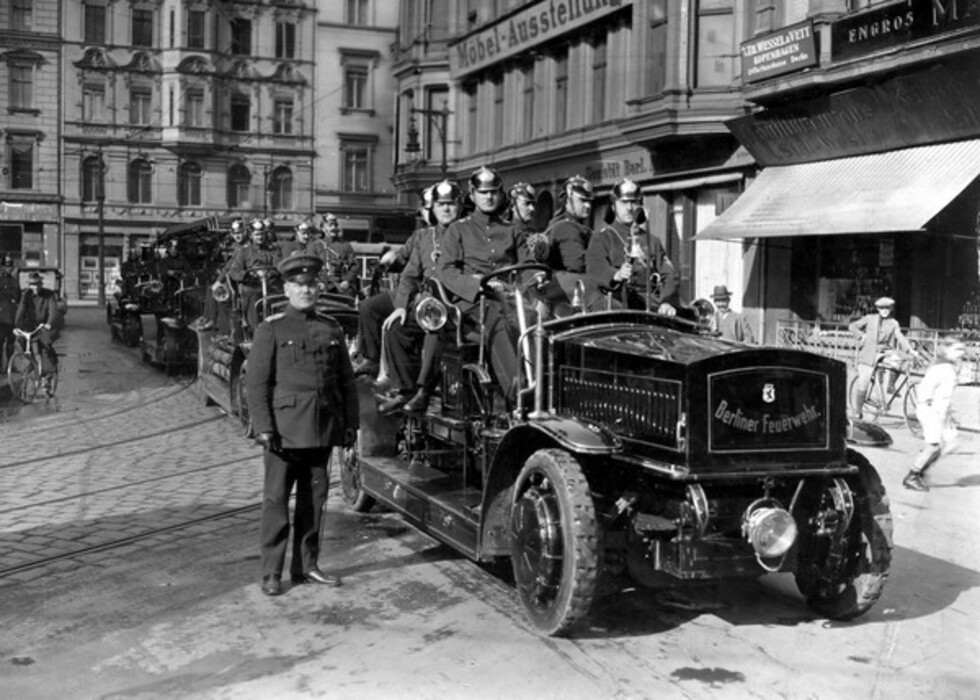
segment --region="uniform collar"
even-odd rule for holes
[[[308,320],[316,316],[316,309],[315,305],[307,310],[300,310],[290,304],[286,308],[285,315],[304,320]]]

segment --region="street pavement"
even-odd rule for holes
[[[265,598],[258,590],[257,521],[261,487],[261,455],[232,419],[205,405],[191,376],[168,377],[141,365],[137,351],[111,342],[101,309],[74,307],[61,340],[62,379],[56,400],[5,412],[0,419],[0,688],[0,697],[24,699],[57,697],[222,698],[309,697],[408,698],[716,698],[980,698],[976,628],[980,615],[980,439],[972,432],[930,472],[930,493],[909,492],[899,485],[919,446],[897,416],[881,420],[894,442],[886,448],[859,448],[879,470],[891,500],[896,544],[890,580],[878,605],[855,623],[829,623],[805,609],[789,576],[769,575],[760,582],[717,584],[667,596],[628,591],[598,605],[593,626],[576,640],[541,639],[525,622],[513,587],[412,530],[391,513],[352,514],[344,509],[334,480],[325,526],[323,566],[346,581],[340,590],[290,586],[280,599]]]

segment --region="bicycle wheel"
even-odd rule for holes
[[[25,403],[33,402],[37,394],[39,382],[39,374],[37,366],[32,357],[19,349],[10,358],[7,369],[8,382],[14,397]]]
[[[910,384],[906,393],[903,404],[903,410],[906,423],[911,433],[918,438],[922,438],[922,426],[918,419],[916,411],[917,399],[917,395],[916,384]]]
[[[877,384],[876,378],[873,373],[867,390],[863,398],[862,407],[862,418],[873,422],[877,422],[881,409],[880,404],[872,398],[874,395]],[[849,403],[857,384],[858,377],[854,375],[848,385],[847,398]]]

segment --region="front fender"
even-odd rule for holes
[[[622,441],[604,426],[591,421],[566,417],[550,416],[541,419],[536,419],[508,432],[497,451],[498,456],[504,452],[514,443],[528,443],[528,432],[542,434],[562,448],[576,454],[599,455],[609,454],[620,451],[622,447]],[[534,438],[533,442],[538,442],[538,438]]]

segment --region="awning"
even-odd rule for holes
[[[726,211],[696,235],[696,239],[736,239],[787,236],[851,234],[918,231],[980,175],[980,140],[970,140],[797,165],[767,167]]]

